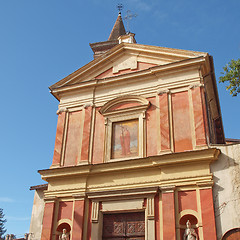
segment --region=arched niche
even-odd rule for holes
[[[104,104],[101,108],[99,112],[103,115],[113,114],[117,114],[119,112],[130,112],[136,110],[144,109],[146,110],[150,104],[150,102],[146,99],[140,96],[132,95],[124,95],[111,100]]]
[[[66,222],[67,218],[64,222],[64,220],[59,222],[56,230],[56,240],[59,240],[59,236],[63,233],[63,229],[66,229],[66,232],[68,236],[68,240],[72,239],[71,238],[71,228],[69,220],[67,221]]]
[[[187,221],[190,221],[191,225],[191,228],[193,228],[197,234],[199,238],[199,220],[198,222],[197,216],[196,216],[192,214],[185,214],[180,218],[179,222],[180,228],[180,239],[182,240],[183,238],[184,233],[186,228],[186,225]]]

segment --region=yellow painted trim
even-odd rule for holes
[[[196,139],[195,126],[194,111],[193,102],[192,93],[192,89],[189,88],[188,91],[189,108],[190,121],[191,133],[192,143],[193,149],[196,149]]]
[[[197,207],[199,216],[199,223],[198,221],[199,229],[199,237],[200,239],[204,239],[203,236],[203,230],[202,225],[203,227],[202,222],[202,214],[201,203],[200,194],[200,190],[198,187],[196,190],[197,203]]]
[[[157,93],[155,100],[156,98],[156,116],[157,132],[157,153],[159,154],[161,151],[161,130],[160,125],[161,127],[160,110],[161,112],[160,107],[160,102],[159,104],[160,99],[158,94]]]
[[[94,137],[95,128],[96,114],[96,109],[94,105],[92,108],[91,120],[90,133],[89,148],[89,154],[88,161],[91,165],[93,157],[93,153]]]
[[[172,105],[172,99],[171,92],[169,92],[168,95],[168,100],[169,116],[169,123],[170,139],[170,148],[173,153],[174,151],[174,133],[173,120]]]

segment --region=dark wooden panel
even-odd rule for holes
[[[128,213],[108,214],[104,214],[103,219],[103,239],[106,240],[144,240],[145,238],[145,219],[144,212],[136,212],[134,213]]]

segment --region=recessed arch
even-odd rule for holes
[[[63,233],[63,229],[66,229],[66,232],[69,236],[71,240],[72,221],[68,219],[60,219],[57,223],[56,232],[55,230],[56,238],[57,239],[59,239],[59,236]]]
[[[115,113],[119,111],[131,111],[135,109],[147,109],[150,104],[150,103],[147,99],[140,96],[134,95],[124,95],[111,100],[104,104],[100,110],[99,111],[101,114],[106,115],[109,113]],[[123,106],[126,105],[126,107]],[[123,107],[120,106],[122,105]]]

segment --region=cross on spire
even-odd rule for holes
[[[120,15],[121,13],[122,8],[123,10],[123,4],[119,3],[117,6],[117,8],[119,12]]]
[[[127,10],[127,14],[124,18],[127,22],[127,33],[131,32],[130,31],[130,27],[129,24],[130,26],[130,21],[131,21],[133,17],[137,17],[137,14],[132,14],[130,10]]]

